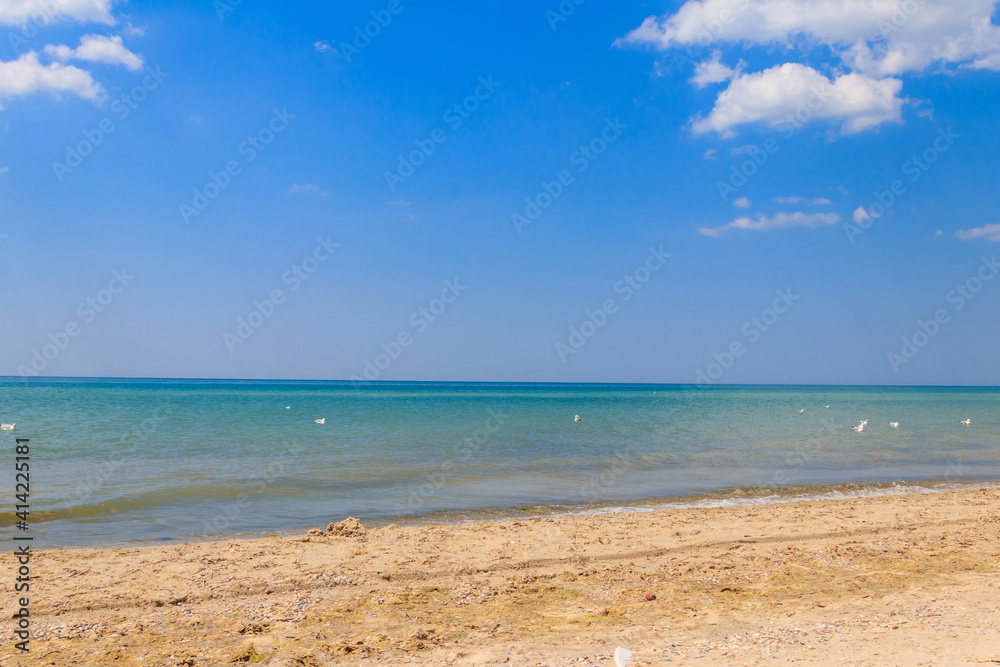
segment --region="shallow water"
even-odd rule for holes
[[[356,385],[344,382],[0,379],[0,421],[17,423],[17,430],[0,436],[12,464],[14,437],[31,438],[32,526],[36,547],[75,546],[292,532],[354,515],[373,523],[444,520],[675,505],[681,503],[763,503],[806,495],[914,491],[1000,479],[1000,388],[802,387],[740,386],[387,383]],[[13,466],[2,481],[13,510]],[[871,421],[860,435],[849,428],[863,418]],[[10,526],[14,512],[6,512],[1,520]]]

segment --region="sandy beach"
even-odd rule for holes
[[[215,665],[249,663],[280,665],[610,665],[616,645],[630,649],[637,665],[692,664],[982,665],[1000,663],[1000,488],[983,488],[715,509],[695,509],[370,529],[349,520],[299,536],[113,549],[38,551],[32,558],[32,652],[24,656],[6,641],[0,655],[2,665]],[[13,592],[3,602],[10,619]]]

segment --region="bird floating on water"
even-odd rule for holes
[[[869,420],[865,419],[863,420],[859,420],[859,424],[864,425],[862,426],[867,426],[869,422]]]
[[[314,419],[314,422],[318,424],[325,424],[325,418],[321,418],[317,419]]]
[[[862,432],[865,430],[865,426],[864,422],[859,424],[855,426],[852,426],[852,429],[856,432]]]
[[[574,422],[578,422],[583,421],[583,419],[580,415],[576,414],[574,418]]]
[[[800,413],[804,413],[805,410],[804,409],[800,409],[796,412]]]
[[[895,422],[888,422],[889,426],[893,428],[898,428],[899,426],[899,422],[897,421]]]
[[[16,424],[14,423],[9,424],[3,423],[4,424],[0,424],[0,430],[9,431],[15,430],[15,428]]]
[[[823,407],[827,408],[830,408],[830,405],[826,405]]]
[[[971,419],[967,419],[960,421],[960,424],[965,425],[971,425]]]
[[[284,407],[286,408],[284,409],[290,409],[291,406],[289,405]]]

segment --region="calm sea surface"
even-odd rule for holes
[[[371,524],[438,521],[699,504],[768,503],[805,495],[923,492],[956,485],[995,483],[1000,477],[1000,388],[932,388],[615,385],[415,383],[354,384],[334,382],[135,380],[26,380],[0,378],[0,421],[17,423],[17,431],[0,433],[0,443],[9,462],[2,483],[9,506],[0,519],[8,528],[14,523],[14,437],[31,438],[31,530],[37,548],[294,533],[353,515]],[[863,434],[850,429],[862,418],[870,421]]]

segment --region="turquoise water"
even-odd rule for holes
[[[17,422],[17,431],[0,433],[0,442],[12,464],[14,437],[31,438],[32,530],[38,548],[297,532],[352,515],[374,524],[597,510],[672,502],[768,502],[798,494],[878,492],[907,486],[917,489],[1000,480],[1000,388],[922,388],[624,385],[292,382],[288,381],[54,380],[0,379],[0,422]],[[1,521],[12,524],[14,475],[12,465],[2,481],[11,505]],[[849,427],[868,418],[869,428],[859,435]]]

